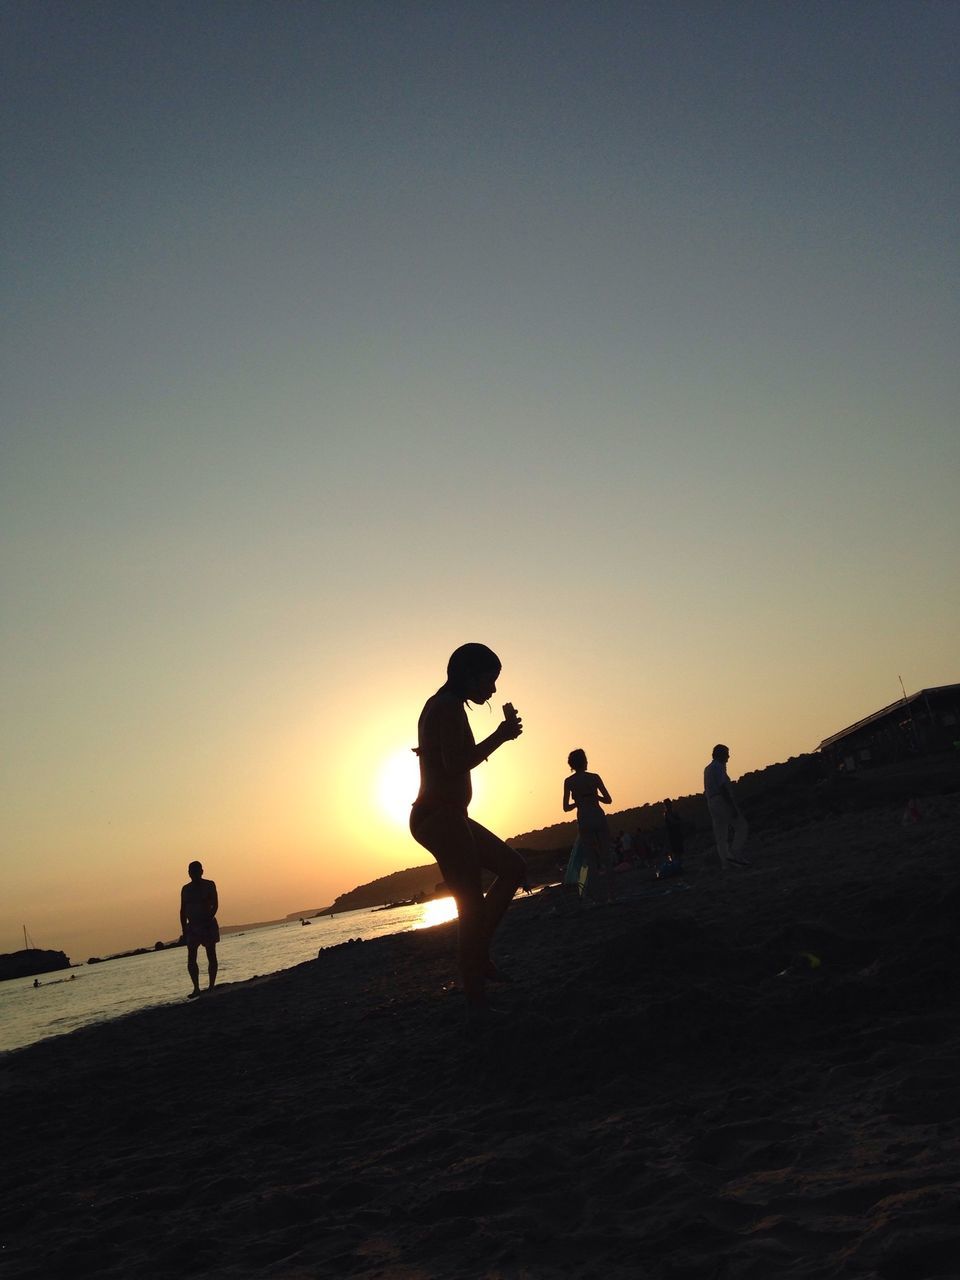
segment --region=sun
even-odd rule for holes
[[[375,775],[375,795],[377,808],[385,820],[392,826],[408,829],[411,806],[418,793],[420,783],[418,758],[409,746],[403,746],[385,757]],[[474,800],[481,803],[486,789],[482,771],[474,770],[471,777]]]
[[[430,928],[457,918],[457,906],[455,898],[448,896],[433,899],[423,904],[421,918],[418,922],[413,925],[414,929]]]
[[[409,821],[410,809],[419,789],[419,772],[417,756],[408,746],[396,751],[384,760],[377,774],[376,789],[377,802],[381,811],[392,823],[405,828]]]

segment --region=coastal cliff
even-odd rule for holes
[[[419,895],[431,895],[440,889],[438,868],[432,861],[430,864],[404,869],[359,886],[338,896],[332,905],[322,908],[312,908],[292,913],[285,918],[289,920],[301,917],[312,917],[335,914],[366,907],[375,907],[388,903],[414,899]]]

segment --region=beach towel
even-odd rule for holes
[[[587,879],[589,868],[582,847],[579,834],[573,845],[563,879],[564,884],[577,886],[579,893],[583,894]]]

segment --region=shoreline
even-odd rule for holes
[[[628,872],[635,898],[574,916],[550,914],[559,895],[520,900],[506,914],[497,961],[520,979],[499,994],[504,1026],[478,1040],[467,1037],[455,979],[453,924],[337,946],[290,970],[224,986],[203,1000],[154,1008],[20,1049],[0,1060],[0,1087],[11,1118],[0,1187],[0,1236],[7,1275],[283,1277],[520,1277],[712,1278],[722,1261],[730,1278],[947,1275],[960,1253],[957,1185],[960,1181],[956,914],[960,893],[955,847],[960,801],[951,796],[924,825],[906,830],[893,809],[853,815],[764,838],[752,870],[725,876],[696,862],[688,868],[689,891],[650,896],[650,876]],[[817,969],[790,968],[801,951],[818,956]]]

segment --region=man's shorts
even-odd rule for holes
[[[188,946],[212,946],[220,941],[220,932],[216,918],[208,921],[188,922],[184,935],[184,939]]]

